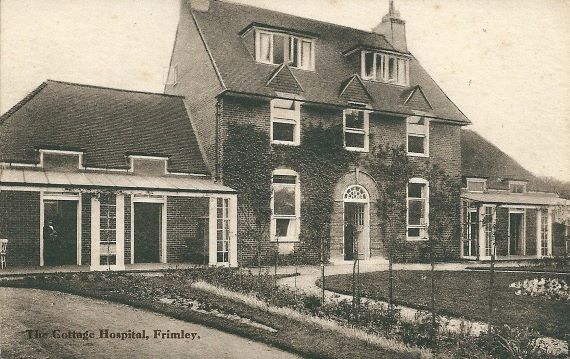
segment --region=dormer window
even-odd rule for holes
[[[466,180],[467,184],[466,182],[467,191],[472,192],[485,192],[486,190],[486,179],[480,178],[469,178]]]
[[[526,191],[526,182],[524,181],[509,181],[509,191],[512,193],[525,193]]]
[[[256,61],[269,64],[279,64],[286,63],[293,67],[305,70],[314,70],[315,46],[314,40],[297,36],[281,33],[265,31],[266,30],[256,30]]]
[[[361,56],[361,77],[366,80],[381,81],[381,82],[392,83],[405,86],[409,86],[409,59],[405,57],[396,55],[371,51],[362,51]]]

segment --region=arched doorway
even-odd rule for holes
[[[365,188],[359,185],[351,185],[346,190],[343,197],[344,227],[344,235],[343,246],[344,260],[353,260],[357,255],[359,259],[368,259],[370,256],[370,221],[369,206],[370,200],[368,192]]]

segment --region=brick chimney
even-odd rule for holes
[[[383,17],[381,22],[373,29],[373,32],[383,35],[397,51],[408,52],[406,42],[405,21],[401,19],[399,11],[395,9],[394,1],[390,0],[389,5],[389,12]]]

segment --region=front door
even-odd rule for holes
[[[78,202],[66,200],[44,200],[44,225],[43,229],[44,257],[44,265],[48,266],[69,265],[77,264],[77,214]]]
[[[508,255],[524,255],[524,245],[523,241],[524,237],[523,233],[523,229],[524,213],[509,213],[509,238]]]
[[[357,254],[360,259],[364,259],[366,251],[366,239],[364,238],[365,226],[365,203],[356,203],[346,202],[344,205],[344,221],[345,225],[344,230],[344,260],[353,260]]]
[[[161,230],[162,204],[158,203],[149,203],[139,202],[134,204],[134,263],[160,263],[161,238]]]

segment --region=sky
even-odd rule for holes
[[[406,22],[408,48],[452,100],[474,123],[468,127],[481,134],[535,174],[570,181],[570,37],[570,0],[395,0],[396,7]],[[58,80],[145,91],[162,92],[178,22],[179,0],[1,0],[0,5],[0,114],[6,111],[46,79]],[[231,0],[366,30],[375,26],[388,9],[388,0]]]

